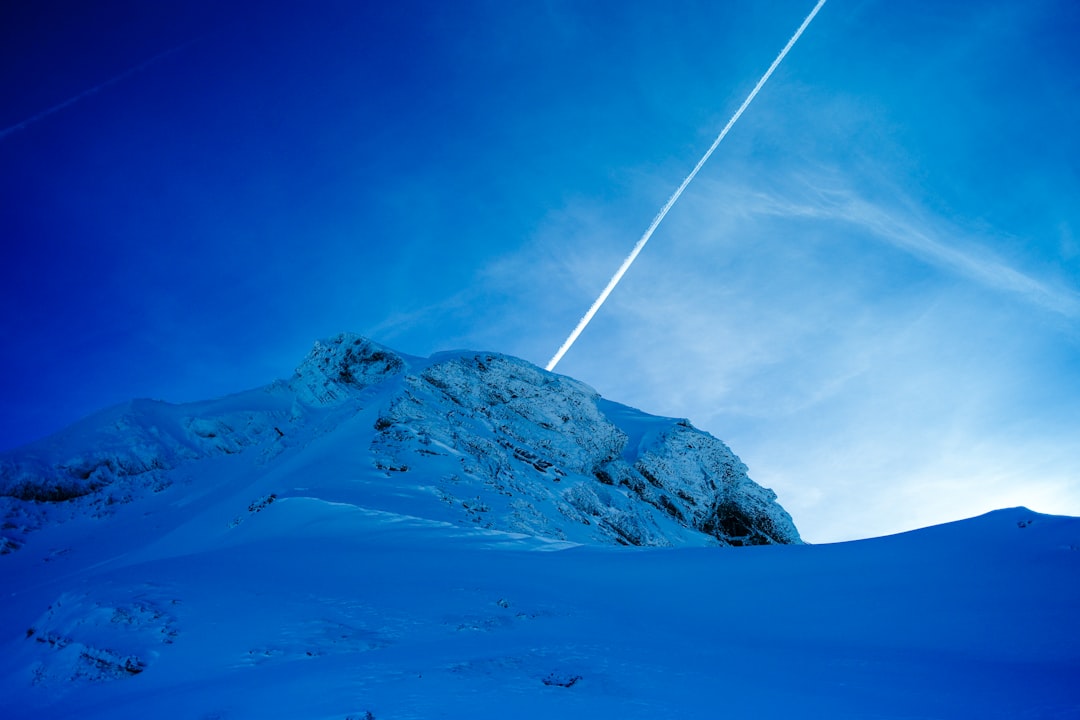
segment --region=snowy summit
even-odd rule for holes
[[[724,443],[683,420],[657,417],[605,399],[582,383],[502,354],[458,351],[417,359],[348,333],[318,342],[289,379],[220,399],[184,405],[138,400],[99,413],[56,435],[0,456],[0,689],[5,717],[307,718],[566,717],[1070,717],[1080,706],[1074,679],[1080,667],[1080,521],[1015,509],[904,535],[830,546],[804,546],[790,517]]]
[[[4,531],[4,548],[15,549],[36,526],[41,504],[67,501],[94,514],[108,513],[111,506],[161,491],[181,478],[214,476],[214,486],[243,485],[253,500],[303,495],[385,511],[571,542],[655,546],[690,545],[750,545],[800,542],[798,532],[772,492],[748,479],[745,467],[724,443],[680,420],[652,416],[603,399],[581,382],[542,370],[522,360],[493,353],[452,352],[425,359],[409,357],[355,335],[344,334],[317,343],[290,380],[212,402],[178,406],[140,400],[95,416],[59,435],[0,458],[0,487],[12,527]]]

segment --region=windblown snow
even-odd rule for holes
[[[0,692],[4,718],[297,718],[798,717],[847,718],[1080,717],[1080,622],[1080,521],[1014,509],[899,536],[827,546],[803,546],[791,518],[724,443],[683,420],[656,417],[599,397],[589,386],[504,355],[461,351],[416,359],[350,334],[319,342],[290,379],[218,400],[185,405],[139,400],[100,413],[56,435],[0,457]]]

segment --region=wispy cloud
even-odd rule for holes
[[[0,130],[0,140],[63,110],[142,71],[162,60],[185,49],[191,45],[203,39],[204,35],[166,50],[100,83],[78,93],[55,105],[33,115],[16,124]]]
[[[846,223],[925,262],[956,273],[989,288],[1014,295],[1031,304],[1072,319],[1080,319],[1080,294],[1069,288],[1052,285],[1012,266],[951,221],[930,216],[914,208],[910,201],[900,200],[895,209],[870,201],[850,190],[823,187],[803,177],[813,195],[812,199],[791,200],[790,196],[757,193],[747,200],[751,212],[784,217],[799,217]]]
[[[752,477],[778,491],[810,541],[828,541],[895,532],[1008,505],[1027,504],[1045,512],[1076,512],[1080,496],[1065,479],[1080,466],[1065,437],[1077,430],[1068,387],[1048,406],[1044,386],[1055,381],[1031,359],[1058,351],[1053,328],[1025,320],[1044,311],[1071,322],[1080,316],[1076,292],[1011,264],[990,248],[1003,238],[966,229],[963,221],[943,218],[898,192],[856,192],[836,174],[784,175],[731,172],[732,179],[703,179],[667,226],[664,241],[651,246],[565,363],[564,371],[595,386],[603,394],[651,412],[688,418],[726,440],[750,465]],[[560,306],[563,312],[594,283],[602,281],[618,240],[603,228],[604,209],[579,209],[537,235],[532,248],[489,269],[485,283],[502,291],[540,307]],[[521,274],[539,278],[563,278],[559,283],[541,283],[520,294]],[[559,324],[544,316],[535,324],[549,332]]]

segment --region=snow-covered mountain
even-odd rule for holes
[[[1,541],[4,551],[16,550],[45,518],[55,519],[58,502],[71,514],[107,515],[114,505],[135,502],[177,483],[203,486],[209,476],[246,494],[242,507],[300,494],[350,502],[365,507],[575,542],[649,546],[799,543],[799,533],[773,493],[747,478],[746,468],[724,443],[681,420],[655,417],[603,399],[584,384],[542,370],[522,360],[492,353],[454,352],[423,359],[405,356],[353,334],[318,342],[290,380],[216,401],[178,406],[140,400],[96,415],[63,433],[0,458],[0,487],[7,523]]]
[[[903,535],[834,545],[805,546],[771,492],[754,484],[726,445],[682,421],[655,417],[603,399],[583,384],[494,353],[454,352],[423,359],[405,356],[355,336],[320,341],[289,380],[217,400],[183,406],[141,400],[100,413],[57,435],[0,457],[4,539],[0,559],[0,717],[378,720],[405,718],[1080,718],[1080,519],[1048,516],[1017,508]]]

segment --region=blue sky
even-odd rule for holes
[[[651,220],[812,7],[812,1],[628,2],[283,3],[51,2],[6,2],[0,13],[0,294],[1,448],[21,445],[105,406],[140,396],[185,401],[214,397],[289,375],[315,338],[350,329],[414,355],[463,347],[501,351],[545,364]],[[775,489],[807,539],[816,542],[884,534],[1020,503],[1048,513],[1080,514],[1080,48],[1080,7],[1068,0],[903,3],[830,0],[689,189],[558,370],[648,412],[685,417],[728,442],[760,482]]]

